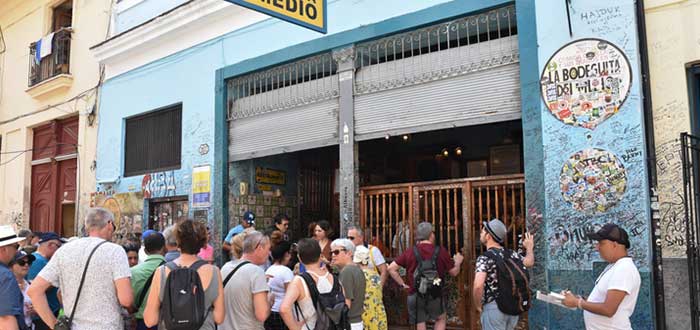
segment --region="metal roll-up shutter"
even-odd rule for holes
[[[338,103],[336,98],[330,100],[292,108],[234,120],[229,122],[229,161],[235,161],[326,146],[338,143]]]
[[[465,75],[415,85],[355,96],[355,126],[356,140],[363,140],[381,137],[387,134],[393,135],[462,126],[466,126],[517,119],[521,118],[520,99],[519,65],[515,63]]]
[[[338,133],[339,91],[337,67],[329,52],[262,71],[234,78],[227,81],[227,97],[229,128],[229,161],[236,161],[338,144]]]

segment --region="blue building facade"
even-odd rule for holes
[[[229,146],[238,142],[230,139],[228,80],[325,52],[338,52],[347,46],[506,6],[516,6],[519,59],[519,86],[528,228],[536,234],[536,266],[533,271],[533,290],[550,291],[567,289],[587,295],[605,264],[584,234],[610,221],[625,227],[632,237],[632,254],[643,278],[633,322],[634,329],[654,329],[650,218],[638,43],[634,0],[613,2],[598,0],[571,2],[548,0],[452,0],[388,0],[383,2],[340,0],[328,2],[328,32],[326,36],[274,19],[260,20],[106,79],[100,91],[98,151],[96,173],[99,193],[94,198],[95,205],[105,206],[120,213],[120,232],[123,237],[163,221],[162,210],[169,211],[167,223],[189,216],[208,222],[212,235],[211,244],[219,248],[221,239],[232,225],[242,203],[240,182],[253,182],[257,167],[275,167],[288,175],[288,179],[277,187],[281,195],[291,199],[300,184],[291,174],[298,170],[298,160],[287,157],[235,162],[229,158]],[[181,161],[179,167],[126,177],[124,172],[126,122],[131,118],[173,105],[182,105]],[[536,302],[528,317],[530,329],[583,329],[582,314]],[[192,182],[201,182],[202,177],[193,178],[196,168],[208,167],[209,205],[196,205]],[[152,24],[145,18],[160,11],[144,5],[151,14],[120,15],[120,30],[129,33],[129,22]],[[295,201],[289,201],[274,210],[294,212]],[[175,11],[192,3],[182,2],[162,8]],[[249,194],[263,193],[252,186]],[[335,138],[342,139],[342,130]]]

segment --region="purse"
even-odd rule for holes
[[[72,323],[76,310],[77,305],[82,289],[85,279],[86,274],[90,261],[95,251],[103,244],[108,242],[106,240],[101,242],[96,246],[92,250],[88,258],[85,266],[83,272],[78,290],[73,307],[70,317],[63,315],[58,318],[53,330],[71,330]]]

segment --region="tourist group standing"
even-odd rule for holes
[[[278,215],[272,225],[262,232],[255,230],[255,214],[246,211],[240,223],[228,233],[222,246],[230,260],[219,269],[214,263],[214,249],[210,244],[210,230],[204,223],[191,220],[182,221],[160,232],[148,229],[137,241],[121,246],[110,242],[115,229],[113,213],[95,207],[88,211],[84,223],[87,237],[65,240],[55,233],[35,233],[24,231],[17,235],[11,226],[0,226],[0,330],[68,329],[141,330],[215,330],[388,330],[387,315],[382,291],[389,277],[406,290],[408,323],[424,330],[430,322],[435,330],[445,330],[447,323],[446,276],[459,276],[464,258],[459,252],[452,255],[436,241],[435,229],[429,221],[416,224],[415,244],[389,263],[378,247],[366,243],[362,228],[349,226],[340,238],[334,240],[330,224],[324,219],[309,226],[309,237],[291,243],[288,231],[290,219],[284,214]],[[533,303],[528,269],[535,265],[534,237],[527,232],[522,239],[523,252],[507,249],[508,227],[497,218],[484,222],[479,236],[484,252],[476,259],[471,302],[479,316],[482,330],[512,330]],[[631,245],[626,231],[615,224],[608,224],[588,236],[597,242],[596,248],[609,265],[599,277],[589,298],[578,296],[564,291],[563,305],[583,310],[586,329],[631,329],[629,319],[634,309],[641,279],[632,259],[626,254]]]

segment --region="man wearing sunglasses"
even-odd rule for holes
[[[375,246],[366,243],[364,239],[364,234],[361,228],[354,226],[347,226],[347,238],[352,241],[355,246],[364,246],[368,248],[370,256],[370,263],[380,275],[381,283],[382,288],[386,282],[388,276],[387,265],[384,257],[379,249]]]
[[[27,277],[28,281],[33,281],[42,269],[47,265],[49,261],[65,241],[56,232],[44,232],[39,241],[37,251],[33,253],[35,259],[30,268]],[[57,288],[52,287],[46,292],[49,305],[54,315],[57,316],[61,307],[61,305],[58,299]],[[35,330],[46,330],[50,329],[38,316],[34,316]]]
[[[17,244],[25,238],[18,237],[12,227],[8,225],[0,226],[0,329],[15,330],[25,330],[26,326],[23,315],[24,300],[15,277],[8,267],[10,263],[16,255],[19,244]]]

